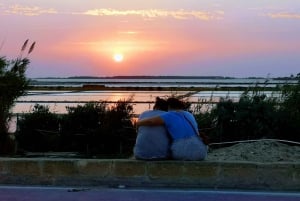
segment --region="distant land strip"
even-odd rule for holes
[[[131,75],[129,76],[102,76],[104,77],[98,76],[79,76],[61,77],[46,77],[32,78],[35,79],[258,79],[277,80],[296,80],[297,78],[296,76],[284,77],[277,77],[273,78],[263,77],[253,77],[255,76],[249,77],[241,77],[241,78],[226,76],[166,76],[159,76],[135,75]]]
[[[28,90],[34,90],[61,91],[65,90],[78,91],[239,91],[252,90],[273,91],[278,91],[278,87],[256,86],[250,86],[220,87],[177,87],[166,87],[156,86],[152,87],[148,86],[145,87],[141,86],[135,86],[129,87],[131,86],[121,87],[112,87],[103,85],[99,85],[87,84],[89,85],[75,86],[29,86]]]

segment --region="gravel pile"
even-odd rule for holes
[[[253,142],[246,142],[238,143],[228,147],[214,149],[211,145],[206,161],[239,161],[264,162],[300,162],[300,145],[294,144],[288,144],[276,141],[277,140],[260,140]]]

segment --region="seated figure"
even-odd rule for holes
[[[134,148],[134,155],[136,159],[145,160],[159,160],[168,159],[170,156],[170,139],[167,131],[163,124],[158,126],[139,126],[137,132],[138,130],[136,141]],[[139,120],[152,117],[161,115],[167,112],[167,104],[166,100],[157,97],[153,110],[149,110],[144,112],[139,116]]]

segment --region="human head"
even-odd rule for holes
[[[183,101],[179,100],[180,99],[173,97],[171,97],[167,99],[168,109],[170,110],[174,110],[178,109],[180,110],[185,109],[185,105]]]
[[[158,110],[167,111],[168,109],[168,105],[166,100],[159,97],[156,97],[155,105],[154,105],[153,109]]]

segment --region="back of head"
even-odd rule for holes
[[[156,110],[168,111],[166,110],[168,110],[168,105],[166,100],[158,97],[156,97],[156,101],[154,107],[152,107]]]
[[[173,97],[171,97],[167,99],[167,103],[169,108],[172,109],[181,109],[179,110],[185,109],[185,105],[182,101],[177,98]]]

